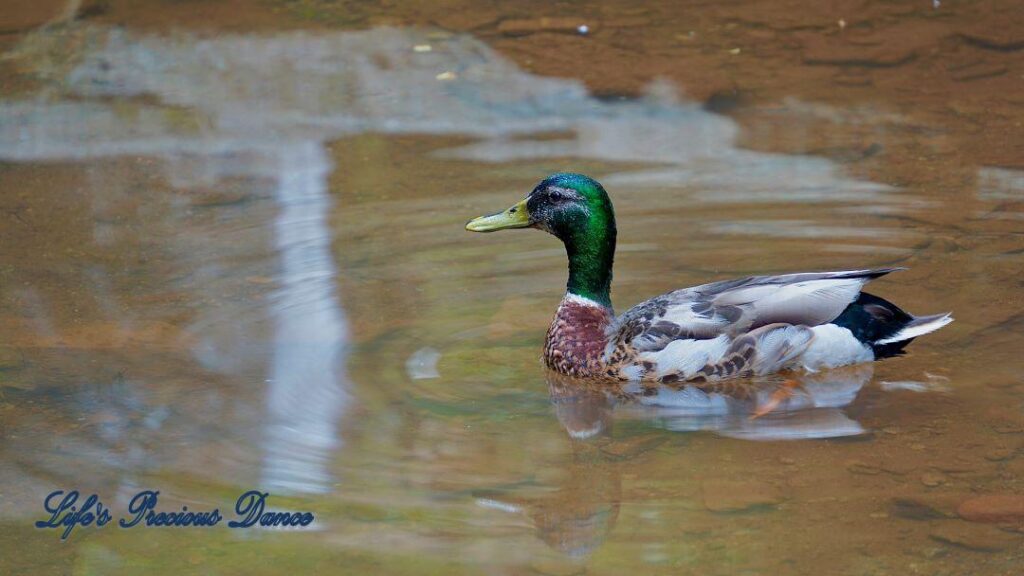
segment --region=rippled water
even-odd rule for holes
[[[721,116],[686,98],[669,82],[653,82],[639,98],[593,96],[577,81],[527,73],[478,38],[421,28],[210,35],[148,32],[78,22],[21,34],[3,56],[33,81],[0,91],[0,311],[1,555],[5,573],[276,573],[287,569],[339,573],[927,573],[1010,573],[1020,562],[1020,529],[957,520],[956,505],[979,493],[1024,494],[1021,270],[1024,265],[1024,171],[1010,166],[961,166],[962,180],[938,182],[929,174],[884,179],[858,161],[880,153],[898,163],[940,146],[937,135],[880,106],[840,109],[795,99]],[[545,373],[538,359],[543,334],[564,285],[564,253],[552,238],[529,230],[479,237],[462,231],[467,218],[507,205],[549,172],[568,169],[592,173],[610,188],[621,227],[614,297],[619,309],[673,288],[745,274],[900,265],[911,269],[878,281],[871,290],[920,314],[952,310],[958,322],[911,345],[908,356],[811,376],[773,411],[750,417],[773,397],[778,381],[749,382],[736,394],[586,386]],[[227,509],[245,489],[263,488],[284,508],[314,510],[316,524],[303,531],[78,528],[63,545],[54,531],[33,529],[49,491],[72,488],[97,493],[117,511],[141,489],[159,489],[166,508]],[[812,145],[831,154],[793,154]]]

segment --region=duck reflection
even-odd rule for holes
[[[618,518],[621,500],[622,482],[621,463],[603,452],[594,445],[574,443],[573,456],[566,469],[564,480],[556,490],[535,497],[492,494],[487,491],[477,492],[477,505],[527,517],[533,526],[536,534],[547,545],[571,558],[585,558],[600,546],[611,532]]]
[[[531,497],[484,491],[476,493],[478,505],[528,517],[541,541],[571,558],[584,558],[598,548],[615,526],[621,504],[623,467],[669,438],[655,429],[618,438],[612,433],[614,420],[645,420],[662,429],[673,431],[712,431],[722,436],[750,440],[782,440],[836,438],[862,434],[866,430],[842,412],[871,380],[874,367],[866,364],[785,379],[736,380],[709,385],[651,386],[646,383],[597,382],[575,379],[550,371],[546,376],[556,417],[570,439],[571,452],[563,479],[554,491]]]
[[[592,382],[574,379],[552,372],[546,376],[557,417],[571,438],[585,439],[609,432],[613,414],[619,419],[647,420],[659,427],[674,431],[712,431],[724,436],[753,440],[773,440],[831,438],[864,434],[863,427],[843,413],[842,408],[852,403],[862,388],[872,379],[872,364],[862,364],[829,371],[799,375],[792,379],[775,378],[735,380],[700,385],[654,386],[647,383]]]
[[[571,456],[564,469],[564,475],[556,489],[534,496],[492,491],[480,491],[476,493],[477,505],[527,517],[533,526],[537,536],[550,547],[573,559],[584,559],[603,543],[614,527],[619,514],[622,488],[622,467],[627,459],[602,450],[602,443],[574,439],[571,443]],[[588,411],[597,404],[581,403],[588,415],[601,419],[601,414]]]

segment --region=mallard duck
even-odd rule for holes
[[[610,293],[617,230],[612,203],[602,184],[582,174],[558,173],[540,182],[524,199],[504,211],[470,220],[465,229],[482,233],[516,228],[537,228],[555,236],[565,244],[569,265],[568,287],[546,335],[543,357],[548,367],[567,376],[667,383],[714,381],[740,377],[762,376],[785,371],[814,371],[870,361],[900,353],[912,339],[941,328],[953,320],[949,313],[915,317],[883,299],[860,291],[866,283],[900,268],[798,273],[727,280],[676,290],[640,303],[616,318],[613,311]]]

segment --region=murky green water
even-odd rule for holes
[[[677,574],[1012,574],[1022,562],[1021,518],[991,524],[958,518],[960,504],[980,495],[1024,496],[1024,298],[1024,165],[984,164],[949,138],[955,127],[923,123],[882,102],[840,107],[794,98],[712,112],[667,81],[652,83],[639,97],[594,96],[579,81],[528,72],[478,37],[409,26],[301,30],[303,6],[291,2],[282,29],[217,34],[132,28],[89,21],[6,34],[0,115],[0,572],[20,574],[308,573]],[[747,274],[898,265],[911,269],[873,283],[873,291],[919,314],[952,310],[958,322],[913,344],[905,357],[813,376],[771,415],[749,418],[773,384],[752,382],[749,398],[727,402],[669,389],[653,396],[581,386],[546,374],[539,361],[542,336],[564,285],[564,254],[553,238],[529,231],[479,237],[462,231],[467,218],[505,205],[550,172],[584,171],[605,182],[617,206],[620,240],[613,297],[619,309],[673,288]],[[230,510],[239,494],[255,488],[270,492],[272,508],[315,512],[309,530],[77,527],[63,544],[57,531],[36,529],[47,493],[72,489],[95,494],[119,513],[141,489],[161,490],[161,509]]]

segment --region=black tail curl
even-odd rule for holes
[[[896,334],[915,321],[915,317],[888,301],[865,292],[861,292],[857,300],[850,304],[832,323],[850,330],[859,341],[871,347],[877,359],[900,355],[913,338],[882,344],[876,344],[879,340],[884,340]]]

